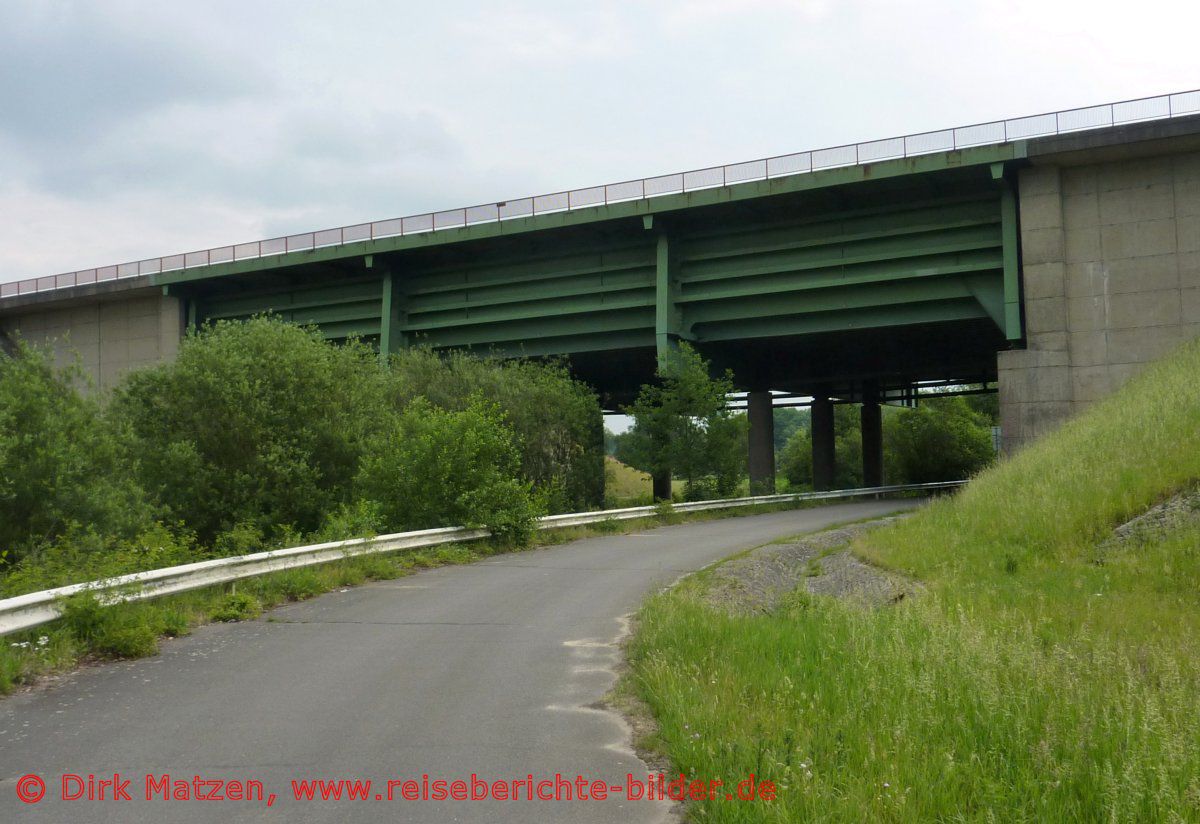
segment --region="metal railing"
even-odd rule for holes
[[[61,616],[64,599],[85,592],[93,592],[103,604],[149,599],[279,571],[322,564],[359,555],[407,550],[485,538],[491,535],[486,528],[448,527],[324,543],[211,560],[124,575],[102,580],[70,585],[0,600],[0,635],[40,626]],[[771,495],[677,504],[673,507],[676,512],[688,512],[911,492],[938,491],[962,486],[964,480],[938,483],[900,485],[821,492]],[[538,528],[542,530],[649,517],[659,512],[655,505],[549,516],[539,519]]]
[[[0,284],[0,298],[141,275],[147,275],[390,237],[425,233],[448,229],[698,190],[946,151],[1200,113],[1200,90],[1196,90],[1040,114],[802,152],[665,175],[329,229]]]

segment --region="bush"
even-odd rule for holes
[[[129,480],[113,432],[101,419],[98,403],[80,393],[76,385],[82,380],[77,366],[56,370],[47,353],[18,341],[15,357],[0,356],[0,550],[7,550],[9,563],[17,562],[37,546],[56,540],[72,529],[88,528],[107,535],[130,536],[148,520],[149,512],[140,489]]]
[[[252,526],[268,536],[288,527],[311,532],[339,504],[347,501],[364,442],[386,411],[381,372],[375,354],[363,344],[329,345],[315,329],[299,328],[272,317],[258,317],[246,322],[221,322],[188,334],[175,361],[131,374],[117,390],[111,417],[130,422],[129,444],[143,485],[160,499],[172,518],[183,520],[205,544],[238,524]]]
[[[988,465],[995,458],[989,420],[974,410],[962,396],[927,400],[915,409],[902,410],[887,421],[885,448],[890,451],[900,477],[892,481],[898,483],[924,483],[937,481],[966,479]]]
[[[155,654],[158,649],[158,638],[168,628],[162,618],[161,609],[150,605],[138,604],[125,604],[104,607],[91,592],[70,597],[65,603],[62,612],[64,622],[81,646],[101,655],[118,658],[135,658]]]
[[[974,409],[968,398],[958,396],[925,400],[916,408],[906,409],[884,406],[883,417],[885,484],[919,483],[964,479],[988,465],[994,458],[989,419]],[[859,405],[846,404],[834,406],[835,450],[835,488],[853,488],[862,486],[863,480]],[[812,485],[811,432],[801,427],[791,437],[780,455],[780,469],[793,488],[804,488]]]
[[[196,547],[191,535],[154,523],[130,539],[101,535],[93,529],[73,528],[60,538],[34,549],[19,562],[0,583],[0,594],[10,596],[83,581],[104,579],[148,569],[154,569],[194,562],[205,557]]]
[[[393,355],[390,362],[393,379],[393,405],[402,407],[418,397],[424,397],[434,406],[453,411],[465,411],[475,396],[496,403],[517,438],[521,472],[544,495],[550,511],[580,511],[602,505],[604,492],[604,451],[603,418],[597,398],[590,388],[572,378],[563,363],[481,358],[461,352],[439,354],[425,348],[412,348]]]
[[[519,540],[526,537],[543,508],[533,495],[530,482],[520,478],[520,455],[516,439],[496,405],[477,398],[462,412],[449,412],[435,407],[421,397],[411,402],[389,431],[374,439],[363,461],[356,485],[360,496],[376,503],[389,531],[465,525],[486,526],[502,539]]]
[[[212,621],[233,622],[256,617],[260,615],[262,611],[261,603],[251,594],[244,592],[231,592],[225,596],[211,614]]]
[[[862,484],[862,461],[859,406],[839,403],[834,408],[835,465],[834,488],[859,488]],[[780,455],[780,471],[784,474],[791,488],[811,488],[813,481],[812,448],[811,430],[807,427],[797,427]]]

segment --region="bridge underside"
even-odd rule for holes
[[[996,351],[1020,334],[1015,295],[1006,280],[1006,265],[1015,267],[1015,227],[1008,233],[1008,188],[993,166],[981,164],[748,199],[731,199],[655,213],[621,215],[577,225],[321,260],[282,255],[277,265],[231,276],[174,283],[169,288],[187,301],[193,322],[241,318],[269,310],[297,322],[317,324],[330,339],[358,336],[389,350],[416,344],[510,355],[567,357],[578,375],[596,388],[610,407],[626,402],[654,370],[655,353],[674,340],[688,340],[720,367],[733,369],[738,387],[856,395],[863,380],[898,385],[924,379],[993,379]]]
[[[913,324],[905,327],[766,338],[735,342],[698,343],[697,348],[719,370],[732,369],[739,390],[776,390],[802,396],[823,395],[849,402],[861,402],[865,386],[875,386],[883,394],[906,390],[921,381],[945,381],[966,384],[996,381],[996,352],[1006,346],[1006,340],[989,320]],[[577,353],[569,357],[576,376],[600,389],[606,408],[615,410],[631,401],[639,386],[654,374],[655,349],[645,347],[598,353]]]
[[[619,410],[653,374],[657,354],[677,341],[689,341],[720,370],[732,369],[737,387],[750,392],[752,480],[769,489],[775,475],[769,446],[772,390],[819,398],[813,421],[826,420],[828,402],[864,402],[864,455],[878,453],[879,400],[906,394],[917,381],[978,383],[996,380],[996,352],[1021,337],[1015,195],[1003,160],[966,150],[919,169],[908,160],[809,174],[801,181],[771,180],[517,220],[329,249],[320,249],[160,277],[169,293],[184,298],[190,323],[243,318],[268,310],[295,322],[316,324],[329,339],[363,338],[388,353],[413,344],[514,356],[566,358],[577,376],[596,388],[606,409]],[[816,430],[814,451],[827,451],[833,430]]]

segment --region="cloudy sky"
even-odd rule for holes
[[[4,0],[0,7],[0,281],[56,273],[218,245],[979,121],[1200,87],[1200,4],[1192,2],[1071,3],[1046,0],[658,0],[654,2],[430,2],[198,0],[189,3],[127,0]]]

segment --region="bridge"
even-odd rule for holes
[[[129,369],[172,356],[187,326],[270,311],[297,322],[316,324],[330,340],[361,336],[385,354],[413,344],[513,355],[562,356],[610,410],[620,407],[653,373],[657,352],[687,340],[748,393],[751,480],[760,489],[774,484],[771,408],[777,396],[812,398],[814,474],[819,488],[833,478],[833,403],[861,403],[865,485],[883,483],[879,404],[912,398],[921,383],[998,385],[1005,448],[1012,450],[1105,394],[1181,340],[1200,334],[1200,92],[1187,92],[976,125],[297,235],[0,285],[0,332],[75,348],[103,390]]]

